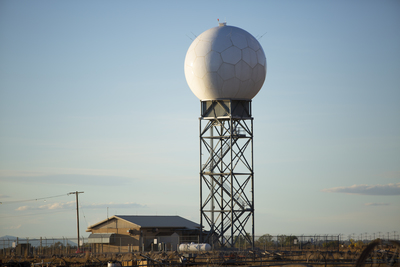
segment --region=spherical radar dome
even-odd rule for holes
[[[184,65],[186,79],[189,86],[193,93],[201,100],[213,100],[232,99],[251,100],[260,90],[265,80],[267,67],[266,58],[263,50],[260,44],[251,34],[244,30],[233,26],[228,26],[224,23],[220,23],[220,27],[215,27],[208,30],[199,35],[192,43],[187,52]]]

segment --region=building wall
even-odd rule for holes
[[[132,223],[120,220],[114,218],[99,225],[91,229],[91,233],[114,233],[112,240],[110,240],[110,244],[92,244],[92,248],[93,252],[97,253],[108,252],[126,252],[139,251],[140,243],[140,227]]]
[[[144,248],[145,251],[158,250],[158,244],[154,246],[154,240],[157,239],[157,243],[165,243],[168,250],[176,250],[182,235],[182,231],[172,228],[142,228],[135,224],[114,218],[90,229],[92,233],[114,233],[113,237],[109,244],[92,244],[92,252],[97,253],[103,253],[110,252],[114,253],[121,252],[131,252],[140,251]]]
[[[114,253],[121,252],[132,252],[139,251],[140,243],[140,236],[138,235],[136,236],[128,235],[114,234],[110,240],[110,244],[92,244],[92,252],[97,253],[101,253],[110,252]]]

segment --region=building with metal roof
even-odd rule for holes
[[[179,216],[153,216],[131,215],[115,215],[104,220],[92,225],[87,228],[86,232],[91,232],[87,241],[92,245],[92,252],[102,253],[103,252],[129,252],[138,251],[161,250],[176,250],[180,243],[189,242],[199,242],[200,225],[196,223]]]

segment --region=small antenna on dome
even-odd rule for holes
[[[190,36],[186,34],[186,35],[189,39],[193,41],[193,40]]]
[[[197,38],[197,35],[195,34],[191,31],[191,35],[192,33],[194,37]],[[190,36],[186,34],[187,37],[193,41],[194,39],[190,37]]]
[[[261,37],[256,37],[257,40],[259,40],[268,32],[265,32],[265,33],[260,36]]]
[[[225,22],[220,22],[218,18],[217,20],[220,27],[222,26],[226,26],[226,19]]]

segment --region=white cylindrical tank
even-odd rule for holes
[[[119,262],[108,262],[107,267],[121,267],[121,263]]]
[[[209,244],[205,243],[193,243],[193,242],[189,244],[189,243],[180,244],[179,247],[179,251],[184,252],[186,252],[207,251],[211,250],[211,246]]]
[[[244,30],[237,27],[227,26],[226,23],[220,23],[218,27],[211,28],[198,36],[192,43],[187,52],[184,65],[185,75],[188,84],[193,93],[201,100],[214,100],[231,99],[250,100],[259,92],[265,80],[267,68],[266,58],[263,50],[259,42],[251,34]]]

